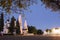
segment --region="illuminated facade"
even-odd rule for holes
[[[28,29],[26,19],[24,23],[24,28],[21,27],[23,27],[22,24],[22,19],[21,14],[20,14],[18,19],[20,28],[20,34],[27,34],[28,33]]]
[[[51,33],[54,34],[60,34],[60,28],[53,28]]]
[[[60,28],[53,28],[53,30],[52,28],[50,32],[50,29],[48,32],[44,31],[44,35],[48,35],[46,34],[51,35],[51,34],[54,35],[60,35]]]
[[[28,33],[28,29],[26,19],[24,23],[24,28],[21,27],[23,27],[22,22],[22,18],[20,13],[18,20],[20,28],[20,34],[22,34],[26,35]],[[10,20],[7,20],[4,25],[3,31],[0,33],[5,34],[9,34],[9,30],[10,24]],[[13,34],[16,35],[16,21],[15,19],[14,24]]]
[[[9,30],[8,28],[10,27],[10,21],[8,19],[4,26],[2,34],[3,33],[4,34],[8,34]]]
[[[26,19],[24,23],[23,33],[25,36],[28,32],[28,29]]]

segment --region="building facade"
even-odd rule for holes
[[[50,32],[50,30],[46,31],[48,32],[44,31],[44,35],[60,35],[60,28],[52,28]]]

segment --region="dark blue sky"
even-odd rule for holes
[[[52,28],[56,27],[60,27],[60,14],[56,13],[58,12],[53,12],[49,9],[46,9],[44,5],[43,6],[41,2],[38,2],[38,4],[32,5],[28,8],[31,8],[29,10],[33,11],[31,12],[27,11],[24,13],[26,16],[26,18],[28,25],[32,26],[30,25],[32,25],[36,27],[38,29],[42,29],[43,30]],[[17,14],[13,16],[15,16],[17,19],[18,15],[19,14]]]

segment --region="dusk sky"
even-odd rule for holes
[[[35,28],[40,29],[44,30],[56,27],[60,27],[60,14],[57,12],[53,12],[49,9],[45,8],[44,4],[43,6],[42,4],[39,0],[38,4],[31,5],[29,8],[31,8],[29,10],[33,11],[31,12],[27,11],[24,13],[26,16],[27,24],[31,26],[31,25],[37,27]],[[13,16],[17,17],[15,18],[18,18],[18,14],[17,14]]]

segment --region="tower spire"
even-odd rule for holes
[[[22,35],[22,19],[21,14],[20,14],[18,19],[20,28],[20,32]]]
[[[28,29],[26,20],[25,19],[24,25],[24,29]]]
[[[28,29],[26,20],[25,19],[24,26],[24,34],[27,34],[28,33]]]

